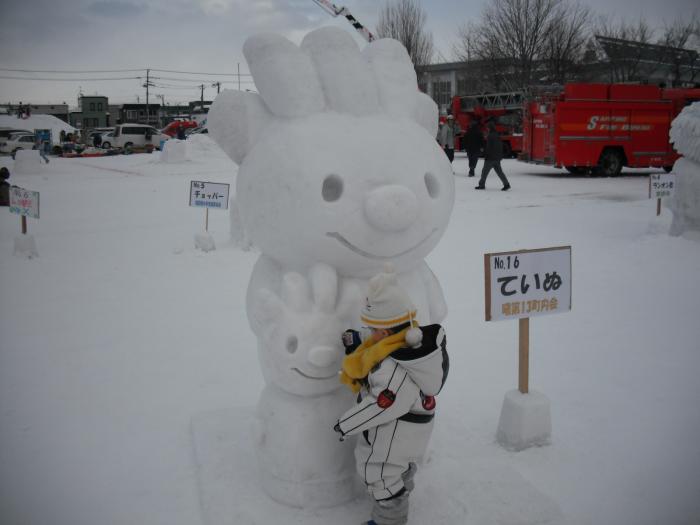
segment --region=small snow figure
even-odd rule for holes
[[[407,523],[409,494],[413,487],[413,477],[417,469],[416,462],[423,456],[432,431],[436,403],[434,399],[444,384],[449,366],[444,329],[438,324],[417,328],[413,320],[416,312],[408,296],[399,285],[396,274],[391,269],[370,279],[366,303],[362,310],[361,318],[371,330],[371,335],[343,361],[341,380],[359,395],[357,404],[340,417],[334,428],[342,437],[358,434],[355,456],[357,469],[373,499],[372,522],[378,525],[401,525]]]

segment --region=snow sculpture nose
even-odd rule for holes
[[[415,222],[418,214],[418,203],[417,198],[413,192],[404,186],[396,185],[385,185],[372,190],[368,195],[365,201],[365,211],[367,218],[371,225],[380,230],[387,232],[399,232],[405,230]]]
[[[336,362],[338,355],[338,351],[332,347],[328,346],[316,346],[309,351],[308,358],[309,362],[313,365],[320,368],[328,367]]]

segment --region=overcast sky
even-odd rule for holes
[[[109,96],[110,103],[145,102],[144,80],[133,78],[144,76],[146,68],[213,73],[236,73],[239,62],[242,74],[249,72],[241,51],[244,40],[251,34],[266,31],[278,32],[298,43],[306,32],[323,25],[337,25],[351,31],[351,27],[345,19],[333,19],[311,0],[0,0],[0,78],[0,103],[66,103],[75,106],[79,92]],[[698,0],[590,0],[581,2],[603,16],[636,21],[641,15],[653,26],[661,27],[680,17],[687,17],[698,11]],[[450,61],[459,26],[471,19],[477,19],[486,0],[423,0],[423,4],[439,55],[436,61]],[[151,95],[163,95],[167,104],[199,99],[200,93],[197,84],[206,83],[205,99],[215,98],[216,88],[210,85],[217,77],[175,73],[153,72],[157,86],[151,89]],[[360,22],[374,31],[383,0],[335,0],[336,5],[346,5]],[[37,71],[42,70],[73,71],[141,69],[114,73],[59,74],[12,71],[8,69]],[[6,77],[18,77],[83,79],[79,81],[35,80],[17,80]],[[218,77],[227,83],[221,87],[236,88],[235,77]],[[86,80],[107,77],[130,77],[124,80],[102,81]],[[249,77],[243,77],[241,88],[253,88]]]

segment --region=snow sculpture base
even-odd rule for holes
[[[490,444],[464,440],[462,435],[456,435],[453,430],[462,426],[464,422],[457,419],[447,420],[448,414],[440,414],[424,464],[419,466],[415,489],[410,498],[409,524],[429,523],[475,525],[575,525],[564,516],[556,503],[527,481],[503,459],[494,456],[494,449]],[[354,524],[368,519],[372,508],[362,486],[360,497],[340,506],[316,510],[295,508],[275,502],[266,495],[259,479],[259,471],[254,452],[254,436],[252,430],[256,417],[254,407],[240,407],[199,414],[192,419],[191,428],[203,525],[301,524],[305,525]],[[289,454],[296,453],[290,446]]]
[[[37,257],[39,255],[36,247],[36,243],[33,236],[28,234],[24,234],[14,238],[14,255],[30,259]]]
[[[551,439],[551,420],[549,399],[543,394],[531,391],[527,394],[523,394],[518,390],[513,390],[506,393],[502,407],[497,435],[497,441],[505,448],[518,451],[535,446],[541,446],[549,444]]]
[[[256,427],[256,450],[263,489],[276,501],[295,507],[311,509],[337,506],[350,500],[359,495],[356,490],[357,479],[354,456],[354,438],[341,442],[338,434],[331,429],[337,418],[352,404],[352,397],[344,390],[308,397],[293,395],[268,384],[263,391],[258,405]]]
[[[676,182],[675,192],[670,200],[669,206],[673,214],[673,219],[669,233],[673,236],[682,236],[688,233],[695,233],[700,232],[700,163],[696,162],[691,159],[682,158],[675,162],[673,170]]]
[[[166,141],[165,140],[160,156],[160,161],[164,163],[181,163],[189,160],[190,158],[188,141],[175,139],[171,139]]]
[[[195,235],[195,248],[206,252],[215,251],[216,247],[214,239],[212,235],[208,233],[199,233]]]

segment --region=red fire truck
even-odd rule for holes
[[[685,106],[700,99],[700,89],[665,89],[649,85],[570,83],[557,93],[540,95],[526,102],[523,120],[523,152],[518,156],[520,160],[563,167],[575,174],[591,172],[608,176],[618,175],[623,167],[662,167],[669,172],[678,156],[669,142],[670,123]]]
[[[463,132],[467,130],[471,122],[475,119],[481,123],[484,133],[486,129],[486,124],[490,119],[496,123],[496,129],[501,137],[503,144],[504,157],[516,156],[522,149],[522,113],[524,98],[523,92],[508,92],[466,96],[455,96],[452,100],[452,114]],[[461,135],[456,138],[455,149],[460,150],[464,149],[461,143]]]

